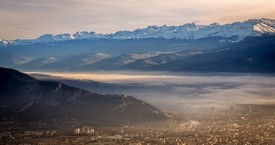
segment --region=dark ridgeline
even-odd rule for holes
[[[3,68],[0,67],[0,99],[1,115],[6,117],[15,115],[24,120],[34,120],[48,118],[75,118],[79,120],[88,121],[95,124],[110,124],[133,123],[139,123],[151,121],[157,121],[166,120],[167,118],[163,112],[152,106],[142,101],[129,96],[121,95],[101,95],[96,93],[92,93],[85,90],[65,85],[59,82],[45,81],[41,81],[37,80],[32,77],[15,70]]]

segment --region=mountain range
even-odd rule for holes
[[[28,120],[64,118],[68,118],[82,120],[97,124],[102,124],[107,123],[111,124],[134,123],[141,123],[151,121],[159,121],[167,119],[166,115],[161,111],[154,107],[142,101],[126,95],[105,95],[89,92],[85,90],[65,85],[59,82],[37,80],[30,76],[12,69],[0,68],[0,117],[12,117],[16,116],[21,119]]]
[[[220,25],[219,23],[214,23],[207,25],[200,25],[193,23],[189,23],[178,26],[165,26],[167,25],[159,26],[150,26],[142,29],[140,28],[133,31],[119,31],[115,33],[111,34],[98,34],[95,32],[86,32],[88,31],[76,32],[75,34],[71,34],[67,33],[54,35],[52,34],[45,34],[35,39],[20,39],[7,41],[0,39],[1,45],[24,45],[36,43],[46,43],[53,42],[74,40],[91,39],[130,39],[153,38],[176,39],[197,39],[213,37],[221,37],[229,39],[234,39],[231,41],[238,41],[242,40],[247,37],[256,36],[260,36],[264,34],[275,34],[275,20],[271,19],[263,18],[261,19],[251,19],[246,21],[240,22],[236,22],[229,24]]]
[[[137,29],[133,31],[120,31],[113,34],[98,34],[94,32],[78,32],[74,34],[60,34],[56,35],[48,34],[42,36],[36,39],[22,40],[13,40],[8,42],[3,40],[0,46],[0,66],[13,68],[26,71],[97,71],[106,70],[119,71],[123,70],[144,71],[178,71],[176,72],[191,71],[226,72],[265,73],[275,73],[275,61],[273,56],[275,56],[275,20],[269,19],[252,19],[245,21],[222,25],[215,23],[208,25],[186,24],[179,26],[152,26],[142,29]]]
[[[124,56],[120,56],[99,61],[92,64],[86,65],[76,70],[86,70],[84,71],[93,70],[126,70],[149,71],[163,71],[182,72],[186,71],[201,72],[217,72],[260,73],[275,73],[275,37],[263,37],[259,38],[254,38],[248,39],[225,48],[217,49],[205,50],[189,49],[173,53],[159,54],[159,55],[141,59],[137,59],[133,60]]]

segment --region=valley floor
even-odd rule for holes
[[[181,119],[171,120],[162,124],[133,125],[133,126],[128,125],[113,127],[108,127],[88,126],[74,120],[58,120],[53,121],[42,120],[38,122],[5,122],[1,121],[0,144],[22,144],[26,145],[39,144],[41,145],[58,144],[62,145],[67,144],[87,144],[91,145],[122,144],[128,145],[131,144],[135,145],[146,144],[168,144],[166,145],[183,144],[193,145],[200,144],[256,144],[271,145],[275,143],[275,106],[266,105],[258,106],[239,105],[238,108],[231,107],[230,110],[224,111],[218,111],[213,108],[210,110],[206,110],[199,112],[193,112],[185,115],[185,119]]]

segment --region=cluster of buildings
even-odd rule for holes
[[[75,134],[91,134],[95,133],[95,129],[89,126],[84,126],[80,128],[75,128],[73,132]]]

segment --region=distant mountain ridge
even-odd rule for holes
[[[262,36],[260,37],[255,37],[247,38],[239,42],[229,44],[225,42],[212,41],[212,39],[196,41],[184,41],[183,44],[192,43],[188,45],[179,45],[179,51],[173,51],[170,49],[177,45],[179,41],[169,40],[167,44],[160,46],[164,39],[158,39],[155,41],[149,41],[145,40],[139,41],[117,41],[111,45],[106,45],[105,47],[114,46],[109,49],[109,52],[117,52],[115,48],[119,46],[122,42],[126,46],[121,48],[126,50],[119,55],[111,55],[107,53],[92,53],[74,54],[66,56],[60,56],[60,55],[67,52],[66,50],[50,49],[54,52],[59,51],[54,55],[49,55],[35,58],[35,55],[20,55],[14,52],[8,53],[0,53],[0,66],[7,67],[11,67],[19,70],[30,71],[54,71],[61,72],[68,71],[72,72],[101,71],[159,71],[183,72],[185,71],[210,72],[220,72],[267,73],[275,73],[275,36]],[[146,45],[151,44],[156,50],[162,47],[166,47],[166,50],[158,51],[146,51]],[[38,50],[45,50],[45,54],[52,51],[45,47]],[[35,48],[28,49],[24,52],[33,52],[39,48]],[[145,47],[143,52],[137,52],[142,49],[138,47]],[[13,50],[23,50],[18,47]],[[131,50],[133,52],[127,53],[127,50]],[[95,48],[95,51],[99,51],[100,49]],[[78,50],[78,47],[70,49],[74,49]],[[13,49],[4,49],[8,51]],[[101,44],[105,44],[104,40]],[[87,50],[88,52],[94,49]],[[143,42],[150,42],[147,44]]]
[[[32,60],[31,60],[28,62],[15,66],[15,68],[29,70],[41,69],[42,70],[56,70],[58,69],[66,71],[67,70],[71,68],[78,67],[85,65],[91,64],[101,60],[106,59],[111,56],[105,53],[97,53],[95,54],[89,54],[75,55],[63,57],[53,56],[48,56]],[[1,57],[1,53],[0,55]]]
[[[213,37],[231,38],[235,38],[234,41],[238,41],[242,40],[247,37],[258,36],[265,34],[274,35],[275,33],[275,20],[271,19],[263,18],[261,19],[251,19],[246,21],[240,22],[233,22],[235,23],[221,25],[217,23],[213,23],[208,25],[200,25],[193,23],[188,23],[183,25],[177,26],[165,26],[167,25],[159,26],[150,26],[142,29],[140,28],[133,31],[119,31],[115,33],[111,34],[98,34],[95,32],[89,32],[85,31],[81,32],[76,32],[75,34],[71,34],[67,33],[55,35],[51,34],[47,34],[43,35],[38,38],[34,39],[21,39],[13,40],[9,41],[0,39],[0,46],[11,45],[24,45],[38,43],[44,43],[64,41],[74,40],[93,39],[130,39],[153,38],[176,39],[197,39]]]
[[[0,66],[8,66],[12,67],[14,66],[23,64],[28,62],[32,60],[33,58],[18,54],[14,53],[0,53]]]
[[[171,53],[162,53],[158,55],[155,55],[138,59],[134,59],[132,56],[136,54],[128,55],[123,55],[116,57],[109,58],[90,64],[79,67],[74,69],[76,71],[87,71],[104,70],[110,71],[117,70],[146,71],[159,71],[182,72],[190,71],[197,72],[226,72],[249,73],[275,73],[275,37],[266,36],[266,37],[253,38],[245,40],[241,42],[233,44],[227,47],[218,49],[188,49],[177,52]]]

